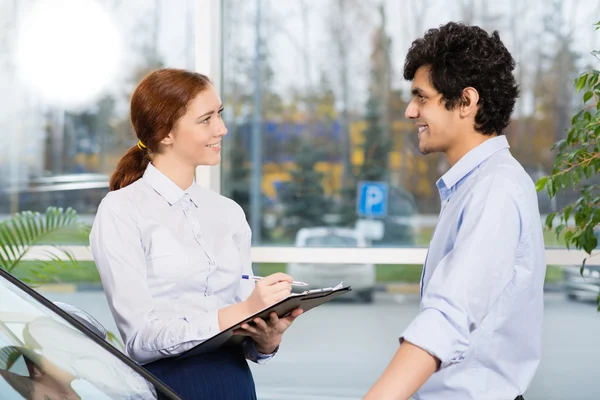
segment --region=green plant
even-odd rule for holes
[[[52,281],[59,268],[71,267],[78,268],[78,263],[70,252],[55,245],[51,245],[49,250],[44,251],[43,259],[33,260],[26,262],[28,253],[32,251],[34,246],[41,245],[54,234],[69,228],[78,228],[81,235],[86,235],[85,230],[78,220],[76,211],[70,208],[65,210],[50,206],[43,215],[37,212],[25,211],[16,214],[11,218],[0,223],[0,267],[32,286]],[[27,271],[22,267],[27,264]]]
[[[589,256],[583,259],[581,267],[582,274],[586,262],[599,243],[594,233],[600,223],[600,186],[599,182],[600,160],[600,71],[593,69],[582,74],[574,80],[574,85],[577,93],[583,92],[583,107],[573,116],[567,137],[555,143],[552,148],[557,153],[551,175],[540,178],[537,183],[537,190],[546,189],[551,199],[561,192],[569,188],[578,191],[580,197],[565,206],[557,212],[548,214],[545,223],[547,228],[554,231],[557,237],[564,232],[564,241],[569,249],[572,245],[579,250],[583,249]],[[596,50],[591,53],[599,60],[600,51]],[[574,225],[569,227],[569,218],[573,217]],[[600,22],[595,24],[596,30],[600,30]],[[555,217],[558,217],[558,222],[555,226]],[[598,301],[600,311],[600,293]]]

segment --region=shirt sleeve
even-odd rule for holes
[[[251,240],[252,234],[244,213],[240,206],[235,224],[236,228],[234,235],[236,244],[240,255],[240,261],[241,265],[240,278],[241,274],[254,275],[252,267],[251,254]],[[236,292],[235,301],[240,302],[245,301],[251,294],[255,287],[255,282],[251,280],[240,279],[240,285]]]
[[[472,189],[468,199],[458,218],[459,229],[453,248],[437,265],[425,290],[421,302],[421,311],[404,332],[401,338],[421,348],[441,360],[441,368],[463,360],[470,343],[471,333],[477,329],[512,279],[515,272],[515,263],[521,232],[521,218],[517,201],[518,190],[512,182],[505,178],[496,178],[479,182],[478,187]]]
[[[253,275],[251,256],[251,230],[248,224],[243,211],[240,206],[237,224],[238,228],[235,234],[236,240],[240,255],[242,274]],[[274,356],[277,352],[278,348],[271,354],[265,354],[261,353],[256,349],[255,342],[250,338],[243,342],[243,348],[246,359],[259,364],[264,364]],[[240,280],[240,286],[237,291],[235,302],[245,301],[251,294],[255,286],[254,280]]]
[[[195,308],[181,308],[157,309],[148,288],[144,250],[138,225],[135,221],[134,210],[116,199],[109,194],[100,205],[90,235],[90,242],[94,259],[112,312],[125,344],[126,353],[133,359],[142,364],[156,360],[162,357],[175,355],[184,352],[219,332],[218,310],[207,312],[199,311]]]
[[[269,360],[273,358],[279,349],[279,345],[271,354],[264,354],[258,351],[255,344],[254,340],[249,338],[243,342],[243,349],[246,359],[254,362],[258,364],[266,364]]]

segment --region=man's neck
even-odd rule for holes
[[[476,132],[468,134],[458,143],[454,146],[447,150],[445,153],[447,160],[452,167],[454,165],[470,151],[481,144],[490,139],[499,136],[495,133],[488,135],[483,134]]]

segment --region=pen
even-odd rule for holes
[[[263,277],[257,276],[246,275],[242,275],[242,279],[252,280],[257,281],[263,279]],[[308,284],[303,282],[296,281],[292,281],[292,286],[308,286]]]

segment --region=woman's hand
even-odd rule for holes
[[[263,278],[256,282],[255,287],[251,294],[245,301],[226,307],[219,309],[218,314],[219,326],[220,330],[224,330],[258,312],[270,306],[287,297],[291,294],[291,287],[292,277],[284,273],[276,273]]]
[[[280,319],[275,312],[271,313],[268,321],[258,318],[253,319],[254,326],[247,323],[243,324],[240,329],[234,331],[234,334],[248,336],[254,340],[256,348],[260,353],[267,354],[272,354],[281,342],[282,336],[286,329],[288,329],[297,317],[302,314],[303,310],[297,307],[289,316]]]
[[[257,281],[253,291],[245,302],[250,315],[270,306],[287,297],[291,294],[291,284],[293,280],[291,276],[281,272],[279,273],[271,274]]]

